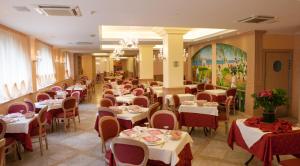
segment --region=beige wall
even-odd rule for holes
[[[2,114],[6,113],[7,107],[14,102],[21,101],[23,101],[24,98],[28,98],[34,101],[35,101],[35,97],[36,93],[40,91],[44,91],[50,88],[51,86],[42,89],[38,91],[37,92],[36,83],[36,60],[37,44],[42,43],[46,44],[52,48],[53,57],[54,61],[56,56],[57,56],[61,57],[62,53],[60,52],[63,51],[59,48],[56,48],[44,42],[39,40],[32,36],[27,35],[0,24],[0,29],[4,29],[14,33],[17,33],[23,35],[27,38],[28,38],[29,44],[28,43],[29,57],[30,55],[32,61],[31,65],[32,69],[32,74],[33,92],[10,101],[3,103],[0,104],[0,114]],[[69,84],[70,84],[74,83],[72,79],[65,80],[64,77],[65,72],[64,69],[64,64],[62,63],[55,63],[56,74],[56,78],[57,82],[53,85],[61,85],[65,82]],[[73,71],[70,72],[73,73]]]
[[[83,75],[88,76],[89,79],[94,79],[96,75],[95,58],[95,57],[91,55],[82,55],[81,58],[81,62],[83,71]]]

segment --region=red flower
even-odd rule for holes
[[[259,93],[259,97],[272,97],[272,91],[268,90],[270,91],[267,90],[265,90]]]

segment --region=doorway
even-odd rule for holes
[[[289,100],[290,102],[291,100],[291,72],[292,66],[291,68],[292,56],[292,51],[288,50],[270,50],[265,52],[265,89],[269,89],[280,88],[286,90]],[[288,105],[279,107],[277,110],[276,115],[280,117],[285,116],[287,116],[289,111],[289,107],[290,103]]]

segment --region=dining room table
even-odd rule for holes
[[[46,106],[48,106],[47,113],[47,122],[49,125],[52,124],[53,116],[54,118],[55,114],[57,114],[63,111],[62,109],[63,105],[63,103],[64,99],[50,99],[46,100],[38,102],[35,103],[35,107],[37,110],[37,112]]]
[[[181,103],[185,101],[194,101],[195,99],[195,95],[191,94],[177,94],[179,98]],[[167,94],[169,95],[165,95],[165,99],[164,101],[170,105],[174,105],[174,103],[173,98],[171,94]]]
[[[12,113],[10,114],[4,115],[0,116],[0,117],[6,124],[6,128],[5,137],[10,137],[14,138],[23,145],[24,149],[28,151],[33,151],[32,142],[30,134],[31,130],[38,125],[38,123],[37,118],[38,114],[30,113],[25,114],[19,113]]]
[[[116,114],[116,115],[120,125],[121,129],[121,130],[133,128],[136,125],[145,125],[143,124],[147,121],[147,117],[149,109],[150,108],[146,108],[134,105],[130,105],[132,106],[116,106],[108,107],[117,113]],[[97,132],[99,132],[99,128],[98,124],[99,120],[98,112],[95,123],[94,128]]]
[[[69,93],[67,94],[71,94],[72,92],[79,91],[80,93],[80,100],[83,101],[87,95],[87,87],[86,85],[76,84],[71,86],[70,86],[65,90]]]
[[[177,131],[161,129],[149,128],[145,127],[135,126],[134,128],[125,130],[120,133],[118,137],[124,138],[128,138],[140,141],[146,144],[149,150],[149,159],[147,165],[150,166],[191,166],[191,161],[193,158],[190,145],[193,141],[190,135],[186,132],[177,130]],[[109,163],[110,166],[114,166],[115,165],[112,152],[111,152]],[[174,138],[172,133],[176,133],[177,137]]]
[[[194,101],[186,101],[181,103],[178,110],[180,117],[180,124],[181,126],[192,127],[201,127],[208,128],[216,130],[218,127],[218,116],[219,116],[217,107],[219,103],[211,102],[207,102],[201,103],[201,105]],[[205,134],[207,134],[206,131]]]
[[[135,95],[130,93],[131,94],[120,95],[116,97],[116,99],[117,103],[121,104],[125,104],[130,105],[132,104],[133,100],[136,96]]]
[[[246,119],[238,119],[233,121],[228,136],[228,145],[234,150],[234,145],[238,146],[249,152],[251,156],[249,160],[244,163],[247,165],[250,163],[254,156],[261,160],[264,166],[269,166],[273,165],[272,161],[274,156],[276,156],[278,163],[280,160],[280,155],[295,155],[296,157],[300,157],[300,127],[294,126],[290,123],[284,120],[278,120],[273,123],[264,123],[260,117],[254,117]]]
[[[211,90],[205,90],[204,92],[209,94],[213,97],[213,101],[220,103],[224,102],[226,99],[226,90],[222,89],[213,89]]]

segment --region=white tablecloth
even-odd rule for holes
[[[184,85],[184,87],[189,87],[191,89],[197,89],[197,84],[191,84],[189,85]]]
[[[133,100],[136,96],[135,96],[132,94],[127,94],[129,95],[118,96],[116,97],[116,101],[122,103],[132,104]]]
[[[182,130],[181,138],[178,140],[172,140],[169,138],[168,138],[163,146],[159,145],[153,146],[148,146],[149,150],[149,159],[154,160],[158,160],[163,162],[166,164],[171,164],[169,165],[174,166],[179,162],[179,158],[178,156],[185,146],[186,145],[193,142],[193,141],[190,135],[186,132],[183,132]],[[135,130],[141,130],[142,127],[136,126],[132,129]],[[160,135],[155,135],[158,137],[162,139],[164,139],[164,135],[162,134]],[[127,136],[121,132],[120,137],[129,137]],[[153,130],[153,128],[151,128],[147,130]],[[163,132],[165,132],[165,130],[160,130]],[[147,132],[142,132],[145,133]]]
[[[258,128],[250,127],[245,125],[244,122],[247,119],[237,119],[236,122],[237,125],[246,144],[247,144],[248,148],[251,148],[253,144],[254,144],[261,139],[262,136],[271,132],[264,132]]]
[[[86,85],[73,85],[69,87],[65,90],[71,90],[69,91],[73,90],[76,90],[81,91],[86,90]]]
[[[48,106],[48,110],[57,109],[62,108],[62,104],[64,99],[48,99],[50,100],[45,100],[40,102],[36,102],[35,105],[35,107],[40,109],[46,106]]]
[[[217,116],[218,116],[218,110],[216,106],[212,107],[214,106],[208,107],[210,106],[199,106],[196,104],[192,104],[194,105],[180,105],[179,110],[177,111],[182,112],[192,113],[203,114]]]
[[[181,104],[183,101],[193,101],[195,100],[195,96],[191,94],[176,94],[179,96]],[[168,100],[169,102],[170,105],[174,105],[174,101],[173,100],[172,95],[166,95],[165,98],[165,102],[166,104]]]
[[[19,117],[15,119],[19,119],[15,122],[9,123],[7,123],[6,133],[23,133],[28,134],[29,132],[29,126],[30,122],[32,122],[38,115],[39,114],[34,114],[36,115],[32,118],[27,119],[24,117]]]
[[[56,94],[57,98],[65,99],[68,93],[65,91],[56,91]]]
[[[226,95],[226,90],[220,89],[215,89],[213,90],[205,90],[204,92],[209,94],[212,95],[216,95],[217,96],[222,95]]]
[[[120,114],[117,114],[117,118],[120,119],[126,120],[130,120],[132,123],[133,125],[136,122],[147,118],[147,116],[149,108],[145,108],[141,107],[140,110],[141,108],[141,113],[131,113],[127,111],[124,111]],[[124,110],[124,108],[128,108],[128,106],[118,106],[117,108],[123,109]]]

